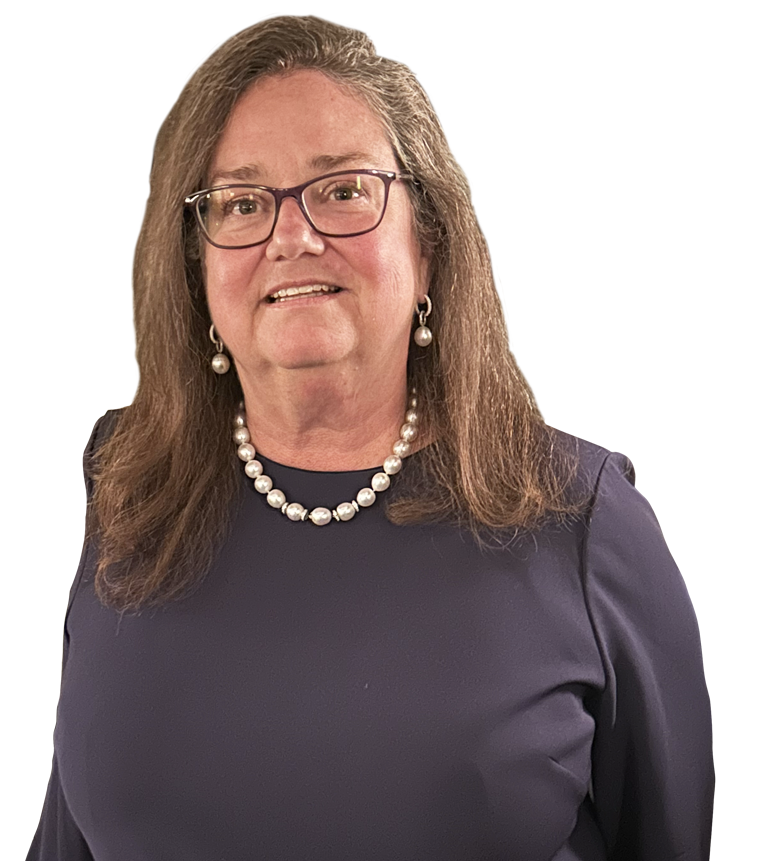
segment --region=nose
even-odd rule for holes
[[[311,226],[306,219],[297,201],[291,196],[282,201],[273,233],[266,246],[266,255],[269,260],[286,259],[295,259],[304,254],[321,254],[325,248],[323,238]]]

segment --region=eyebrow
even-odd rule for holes
[[[314,157],[308,163],[310,167],[319,172],[330,172],[352,163],[364,165],[373,161],[372,156],[360,151],[354,151],[338,155],[331,155],[325,154]],[[210,186],[214,186],[220,182],[231,182],[254,183],[260,180],[263,172],[257,164],[248,164],[232,169],[224,169],[215,173],[211,179]]]
[[[365,164],[372,161],[372,156],[358,150],[340,155],[324,155],[318,156],[312,159],[309,164],[315,169],[329,171],[346,166],[351,163],[358,164]]]

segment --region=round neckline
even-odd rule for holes
[[[359,475],[371,472],[384,471],[384,461],[375,466],[360,469],[344,471],[330,470],[314,470],[296,467],[283,464],[269,457],[262,452],[256,449],[256,458],[260,459],[275,468],[288,470],[294,473],[317,476],[342,476]],[[404,464],[410,464],[424,447],[410,453],[403,458]]]
[[[360,469],[344,471],[330,470],[314,470],[285,465],[272,459],[261,452],[257,450],[256,457],[274,468],[288,470],[295,473],[301,473],[305,475],[322,476],[340,476],[361,475],[370,472],[383,471],[383,464]],[[409,455],[406,459],[413,455]]]
[[[297,502],[309,510],[319,506],[334,509],[339,504],[353,500],[362,488],[371,488],[372,475],[383,471],[382,465],[363,469],[342,472],[309,470],[288,466],[267,458],[265,454],[256,452],[263,467],[263,473],[271,479],[274,487],[283,493],[288,502]],[[244,466],[241,462],[240,479],[245,485],[251,497],[263,497],[255,487],[255,483],[245,473]],[[379,497],[386,497],[394,490],[392,486],[378,496],[377,504],[366,509],[368,511],[383,511],[385,500]],[[265,494],[262,501],[266,502]]]

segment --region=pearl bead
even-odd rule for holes
[[[273,482],[271,478],[265,475],[261,475],[255,479],[254,486],[259,493],[268,494],[273,486]]]
[[[376,497],[374,491],[369,488],[362,488],[357,495],[356,500],[361,507],[370,507],[375,501]]]
[[[384,461],[383,468],[384,472],[390,475],[398,474],[402,467],[402,459],[396,455],[391,455]]]
[[[220,375],[227,373],[230,368],[230,362],[227,356],[221,353],[218,353],[213,356],[211,363],[213,371]]]
[[[324,507],[317,507],[311,511],[309,517],[314,524],[318,526],[323,526],[330,522],[332,518],[332,514],[330,510]]]
[[[351,503],[342,503],[337,506],[337,514],[340,521],[347,521],[351,519],[355,516],[355,509]]]
[[[263,472],[263,467],[261,463],[257,460],[251,460],[247,461],[244,468],[246,473],[250,478],[254,479],[260,476]]]
[[[414,339],[417,345],[424,347],[428,346],[432,340],[432,334],[429,328],[425,326],[418,327],[414,333]]]
[[[395,442],[392,449],[393,453],[400,457],[404,457],[408,455],[410,451],[411,447],[409,443],[403,439],[399,439],[399,440]]]
[[[253,445],[247,442],[240,445],[237,450],[239,458],[244,461],[249,461],[255,458],[256,451]]]
[[[267,502],[271,507],[280,509],[286,504],[286,498],[284,493],[278,489],[273,489],[268,492],[267,497]]]
[[[413,424],[409,423],[405,423],[401,428],[400,433],[400,437],[405,441],[410,442],[417,438],[418,432],[417,427]]]
[[[233,441],[239,445],[250,442],[250,435],[249,431],[246,426],[236,427],[233,433]]]
[[[273,488],[273,479],[263,473],[263,466],[255,457],[256,452],[247,424],[243,400],[233,418],[233,440],[237,446],[238,457],[243,461],[246,474],[253,480],[256,491],[266,496],[267,502],[272,508],[277,508],[293,522],[309,519],[314,525],[323,526],[332,521],[349,521],[363,508],[368,508],[376,502],[376,492],[385,491],[391,484],[391,476],[396,474],[402,469],[402,458],[411,452],[411,443],[418,435],[417,423],[419,418],[417,410],[418,401],[415,388],[411,388],[404,423],[399,432],[400,438],[394,443],[392,453],[384,461],[382,470],[371,477],[371,487],[362,488],[351,502],[340,503],[335,509],[317,507],[310,512],[298,502],[288,503],[283,491]],[[226,356],[220,353],[214,359],[224,360],[228,370],[230,363]]]
[[[390,485],[390,478],[385,472],[378,472],[372,476],[371,483],[373,490],[380,492],[386,490]]]
[[[288,505],[286,511],[287,517],[292,521],[302,520],[305,509],[303,506],[298,503],[293,502]]]

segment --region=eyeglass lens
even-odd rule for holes
[[[368,174],[348,173],[316,180],[303,190],[303,204],[315,229],[321,233],[342,236],[373,230],[381,220],[385,204],[386,184],[381,178]],[[275,195],[266,190],[250,186],[214,189],[199,200],[197,210],[205,230],[212,241],[222,246],[237,247],[264,241],[271,233],[276,211]]]

